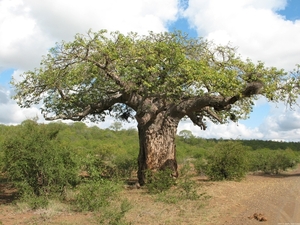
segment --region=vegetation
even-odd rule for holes
[[[63,195],[67,187],[75,186],[78,181],[78,166],[75,157],[69,148],[57,140],[57,135],[59,130],[53,128],[52,126],[40,125],[33,121],[28,120],[23,122],[20,126],[13,128],[14,132],[6,138],[3,144],[4,157],[3,164],[4,166],[2,171],[6,173],[9,180],[13,181],[16,186],[19,190],[19,194],[23,196],[31,196],[41,197],[50,196],[53,194],[58,194]]]
[[[126,212],[130,210],[132,206],[122,194],[124,184],[136,180],[137,166],[137,146],[138,132],[133,129],[116,131],[113,127],[104,130],[97,127],[87,127],[84,123],[78,122],[69,125],[62,123],[38,124],[34,121],[28,120],[17,126],[1,126],[0,141],[0,163],[3,176],[19,190],[16,201],[26,203],[31,209],[46,208],[53,201],[59,201],[70,206],[70,210],[85,212],[96,212],[95,221],[100,224],[128,224],[125,219]],[[179,178],[170,177],[171,172],[168,168],[154,173],[149,169],[147,173],[149,182],[146,186],[148,192],[158,201],[170,204],[174,204],[183,201],[195,201],[202,205],[209,196],[202,192],[198,182],[193,178],[200,173],[207,176],[212,180],[239,180],[248,172],[262,172],[276,174],[288,169],[293,168],[300,162],[300,143],[292,143],[264,141],[244,141],[205,139],[195,137],[188,132],[181,132],[177,138],[178,154],[180,163]]]
[[[262,62],[254,63],[250,59],[243,60],[230,45],[218,46],[213,43],[200,38],[196,39],[190,38],[180,32],[151,33],[143,36],[133,33],[126,35],[116,32],[108,33],[104,30],[97,32],[89,32],[85,35],[76,35],[74,41],[58,43],[42,60],[40,67],[32,71],[25,72],[21,81],[12,80],[12,84],[15,88],[15,98],[21,107],[29,107],[42,101],[42,112],[47,120],[66,119],[80,121],[85,119],[95,121],[104,120],[107,113],[123,120],[134,119],[138,122],[139,138],[138,177],[141,185],[145,184],[145,170],[157,171],[165,167],[165,162],[172,162],[169,168],[177,175],[177,168],[175,139],[179,122],[184,118],[189,118],[202,129],[206,129],[206,121],[210,120],[214,123],[219,124],[246,118],[252,110],[254,100],[262,96],[273,102],[284,101],[291,105],[295,103],[299,93],[299,69],[289,74],[282,70],[274,67],[266,68]],[[113,126],[114,131],[119,130],[119,126],[116,122]]]
[[[288,148],[285,150],[270,151],[269,149],[262,149],[254,151],[249,154],[251,168],[249,169],[252,171],[262,171],[265,173],[273,174],[277,174],[281,171],[286,171],[286,170],[291,168],[295,168],[300,161],[300,157],[297,157],[297,153],[292,151],[292,150]]]
[[[225,142],[221,142],[217,144],[213,150],[209,152],[206,158],[205,173],[211,180],[238,180],[244,177],[248,171],[248,160],[247,153],[244,146],[243,146],[238,142],[227,141]]]

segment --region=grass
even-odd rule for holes
[[[12,207],[12,204],[0,206],[0,212],[7,210],[5,213],[0,213],[0,220],[4,225],[8,221],[16,221],[10,224],[60,224],[64,225],[75,224],[84,224],[88,225],[97,224],[113,224],[117,225],[142,224],[157,224],[157,221],[164,221],[164,224],[180,224],[190,221],[190,224],[195,224],[199,213],[204,213],[207,200],[203,198],[194,200],[184,199],[180,199],[180,192],[176,192],[173,198],[175,204],[166,200],[172,195],[174,188],[165,193],[165,200],[159,198],[164,194],[148,194],[148,193],[145,187],[138,189],[128,189],[124,187],[120,194],[120,201],[116,200],[111,203],[111,207],[107,208],[103,211],[97,212],[77,212],[68,202],[64,203],[53,200],[50,201],[48,206],[44,209],[31,210],[28,204],[19,202]],[[199,194],[203,192],[201,185],[197,183],[196,189]],[[116,218],[110,222],[106,222],[108,217]],[[13,218],[8,215],[15,215],[12,217],[19,218],[16,220],[10,220]]]

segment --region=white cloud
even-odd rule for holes
[[[0,49],[1,47],[0,55],[0,67],[13,68],[32,69],[32,67],[36,66],[41,59],[41,55],[46,53],[45,51],[49,45],[50,42],[49,39],[42,34],[34,19],[30,14],[30,8],[24,4],[22,0],[8,1],[10,0],[2,0],[0,3]]]
[[[284,17],[279,15],[276,11],[284,8],[287,2],[286,0],[269,0],[265,1],[257,0],[230,0],[226,1],[212,0],[208,1],[204,0],[190,0],[189,5],[184,14],[195,28],[198,32],[200,36],[204,36],[221,44],[226,44],[229,42],[238,47],[238,52],[245,57],[248,57],[256,61],[261,60],[265,62],[269,66],[275,66],[280,68],[284,68],[288,70],[292,69],[299,60],[298,54],[300,50],[300,21],[293,22],[285,20]]]
[[[177,12],[178,14],[177,0],[130,0],[126,1],[122,0],[101,1],[95,0],[42,0],[2,0],[0,3],[0,66],[28,70],[38,66],[42,55],[46,54],[48,49],[54,46],[56,42],[72,40],[75,34],[80,33],[85,33],[90,29],[97,31],[101,29],[107,29],[110,31],[118,30],[124,32],[135,31],[141,33],[146,33],[151,30],[157,32],[166,31],[168,22],[176,20]]]
[[[20,109],[17,104],[13,101],[11,100],[10,95],[11,95],[10,91],[9,91],[4,88],[0,88],[0,119],[1,123],[8,124],[18,124],[27,119],[31,119],[37,116],[42,119],[42,117],[38,108],[34,107],[26,109]]]
[[[245,125],[232,122],[228,123],[229,124],[216,125],[211,122],[207,122],[207,129],[203,131],[199,127],[194,125],[191,121],[187,120],[188,121],[181,121],[179,125],[178,132],[178,133],[182,130],[190,130],[196,136],[198,136],[204,138],[210,138],[237,139],[261,139],[264,135],[260,132],[259,132],[258,128],[247,128]]]
[[[26,2],[31,9],[31,13],[36,20],[37,24],[42,28],[44,32],[56,38],[58,37],[65,40],[69,40],[71,38],[77,33],[87,32],[87,30],[91,28],[95,30],[104,29],[115,30],[119,30],[123,32],[133,31],[142,32],[146,32],[149,30],[160,31],[165,30],[165,23],[171,20],[175,20],[177,12],[177,1],[172,0],[162,1],[157,0],[153,1],[145,0],[131,0],[127,1],[119,0],[106,1],[88,0],[66,0],[62,1],[58,0],[46,0],[42,1],[34,0],[27,0]]]

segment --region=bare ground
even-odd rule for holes
[[[258,175],[248,175],[245,179],[240,182],[227,181],[225,182],[210,182],[201,177],[196,178],[199,185],[199,193],[205,192],[211,197],[206,200],[183,200],[176,204],[169,204],[156,200],[157,196],[153,196],[146,194],[144,189],[124,190],[123,197],[128,198],[133,207],[126,215],[126,220],[135,225],[161,225],[165,224],[180,225],[188,224],[219,225],[250,225],[254,224],[277,225],[300,225],[300,166],[296,170],[284,173],[276,176]],[[0,182],[0,224],[8,225],[21,224],[96,224],[94,213],[76,213],[70,209],[68,205],[57,203],[52,205],[51,209],[33,211],[29,210],[24,206],[11,204],[14,190],[6,184]],[[260,222],[252,215],[256,214],[263,218],[267,220]]]

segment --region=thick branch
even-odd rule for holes
[[[187,114],[190,119],[191,119],[194,124],[198,126],[203,130],[205,130],[207,128],[204,117],[209,117],[216,120],[220,123],[222,123],[223,122],[221,118],[214,112],[208,107],[204,107],[201,111],[197,112],[190,112]]]
[[[102,100],[101,102],[94,104],[90,104],[83,108],[81,112],[66,114],[61,114],[51,117],[45,117],[46,120],[54,120],[61,119],[65,120],[70,119],[70,120],[79,121],[86,117],[87,116],[94,113],[100,113],[111,108],[114,104],[119,103],[123,103],[122,94],[119,94],[119,93],[115,95],[106,100]]]
[[[188,114],[188,116],[195,125],[199,126],[202,130],[206,130],[207,127],[203,119],[203,115],[196,113],[191,112],[191,113]]]
[[[211,95],[207,94],[203,96],[195,97],[187,99],[180,103],[176,108],[177,113],[182,115],[182,117],[186,115],[191,119],[194,124],[199,126],[200,128],[204,130],[206,129],[206,125],[204,121],[204,117],[210,118],[221,123],[223,123],[222,119],[214,111],[227,111],[231,109],[231,105],[233,104],[242,98],[245,98],[262,93],[263,87],[263,83],[258,81],[253,81],[255,82],[248,83],[244,90],[239,94],[237,94],[231,97],[226,98],[221,95]]]

